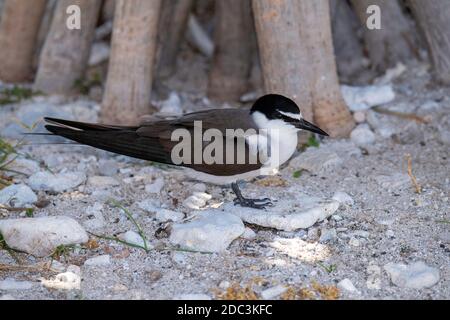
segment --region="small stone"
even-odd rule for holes
[[[18,184],[16,185],[11,185],[5,188],[0,190],[0,204],[2,204],[13,207],[23,207],[27,205],[35,203],[38,199],[36,194],[25,184]]]
[[[87,181],[88,185],[98,188],[106,188],[120,185],[119,181],[111,177],[107,176],[90,176]]]
[[[338,202],[347,206],[351,206],[354,204],[354,200],[353,199],[348,193],[339,191],[333,195],[332,199],[338,201]]]
[[[143,248],[145,247],[145,244],[146,244],[148,249],[150,249],[152,248],[151,244],[148,243],[148,239],[144,244],[144,239],[137,233],[133,231],[128,231],[118,236],[120,239],[131,244],[139,246]]]
[[[419,261],[408,265],[403,264],[399,263],[389,263],[384,266],[385,271],[389,274],[391,280],[396,286],[402,287],[416,289],[428,288],[434,286],[440,279],[439,269],[427,266],[424,262]]]
[[[266,300],[270,300],[275,298],[287,291],[287,288],[285,286],[281,285],[279,285],[263,290],[261,293],[261,295],[262,299]]]
[[[92,218],[83,222],[83,224],[87,229],[91,230],[95,230],[100,229],[104,227],[106,223],[106,221],[102,213],[103,205],[102,203],[98,202],[97,202],[93,205],[88,207],[86,211],[86,214],[93,217]]]
[[[220,289],[225,290],[229,288],[231,284],[230,283],[229,281],[224,280],[220,282],[218,286]]]
[[[354,111],[353,117],[355,121],[357,124],[364,123],[366,120],[366,114],[362,111],[356,111],[355,113]]]
[[[173,224],[170,240],[173,244],[179,245],[183,248],[197,251],[212,252],[218,252],[223,251],[229,246],[232,241],[244,233],[245,227],[241,219],[229,213],[218,213],[211,210],[199,213],[193,221],[182,224]]]
[[[248,239],[246,240],[251,240],[255,238],[256,237],[256,233],[250,228],[249,227],[245,227],[244,233],[241,236],[241,238]]]
[[[85,266],[106,266],[110,264],[111,263],[109,255],[99,255],[101,256],[94,257],[86,260],[84,263]]]
[[[151,199],[148,199],[138,202],[138,207],[143,210],[149,212],[158,212],[159,209],[160,211],[160,205],[161,205],[160,201]]]
[[[33,282],[27,281],[18,281],[14,279],[10,278],[6,278],[5,280],[0,280],[0,290],[30,290],[33,286]]]
[[[202,193],[206,192],[207,187],[206,186],[204,183],[197,183],[193,185],[191,189],[194,191],[198,192],[202,192]]]
[[[201,192],[195,192],[190,196],[183,201],[183,205],[189,209],[198,210],[205,206],[208,200],[209,200],[213,197],[207,193]]]
[[[361,124],[363,125],[359,125],[354,129],[353,130],[350,135],[350,139],[358,146],[363,147],[373,144],[375,141],[375,135],[370,129],[368,125],[367,125]]]
[[[57,246],[84,243],[88,241],[88,236],[84,229],[72,218],[64,216],[56,216],[52,217],[27,218],[19,219],[14,219],[0,220],[0,231],[9,247],[18,250],[26,252],[35,256],[42,257],[47,256],[53,252]]]
[[[314,174],[317,174],[329,170],[333,169],[341,165],[343,162],[342,158],[340,158],[336,152],[328,150],[326,147],[309,147],[302,153],[297,157],[291,160],[290,165],[293,168],[297,170],[303,169],[308,171]]]
[[[161,279],[163,275],[160,271],[156,270],[151,270],[146,272],[148,277],[148,280],[151,282],[155,282]]]
[[[183,111],[181,107],[181,100],[177,92],[172,91],[169,95],[168,99],[156,104],[160,106],[160,108],[159,112],[164,114],[171,115],[180,115],[184,112]]]
[[[81,268],[79,266],[75,265],[69,265],[67,268],[66,272],[71,272],[80,276],[81,276]]]
[[[366,285],[368,289],[379,290],[381,289],[381,269],[378,265],[372,264],[370,264],[367,268],[368,277],[366,281]]]
[[[346,278],[338,282],[337,286],[340,290],[349,292],[350,293],[359,293],[359,292],[353,284],[348,278]]]
[[[391,85],[373,85],[362,87],[354,87],[343,85],[341,87],[342,94],[346,103],[351,111],[357,111],[369,109],[370,107],[387,103],[395,99],[395,93],[393,90]]]
[[[171,221],[176,222],[182,220],[184,217],[184,213],[166,209],[159,209],[156,213],[155,218],[159,221],[163,222],[171,220]]]
[[[392,238],[396,237],[395,236],[395,234],[393,230],[388,229],[387,231],[386,229],[386,233],[385,233],[387,237]]]
[[[321,235],[319,239],[319,242],[323,243],[335,241],[337,237],[337,233],[335,229],[333,228],[331,229],[322,229],[321,231]]]
[[[111,176],[116,175],[119,169],[118,164],[116,161],[109,159],[100,159],[98,163],[98,173],[103,176]]]
[[[145,192],[150,193],[154,193],[159,194],[163,188],[164,186],[164,179],[162,178],[158,178],[151,184],[145,185]]]
[[[405,173],[393,173],[395,174],[387,175],[379,175],[374,177],[374,180],[383,188],[389,190],[395,190],[405,185],[406,184],[410,183],[410,177]]]
[[[354,247],[359,247],[361,243],[359,240],[354,237],[351,237],[349,241],[349,245],[350,245]]]
[[[62,272],[66,271],[66,268],[64,264],[56,260],[53,260],[52,259],[50,268],[58,272]]]
[[[14,159],[14,161],[10,162],[6,167],[6,169],[16,171],[14,172],[4,171],[5,176],[9,177],[17,174],[16,172],[27,175],[28,176],[33,174],[36,172],[40,171],[40,167],[38,162],[29,159],[19,158],[8,158],[5,162],[7,163],[12,160]]]
[[[71,172],[55,174],[46,171],[42,171],[35,174],[30,177],[28,181],[30,186],[34,190],[41,191],[48,191],[57,193],[72,189],[78,186],[83,183],[86,179],[86,175],[81,172]]]
[[[80,290],[81,286],[81,279],[80,275],[74,273],[69,271],[66,271],[68,272],[58,274],[52,279],[41,279],[41,283],[46,287],[51,289],[66,290]]]

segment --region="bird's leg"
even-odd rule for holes
[[[232,183],[231,185],[232,189],[236,196],[234,200],[235,205],[238,204],[243,207],[247,207],[259,209],[263,209],[267,206],[272,206],[272,202],[269,198],[257,199],[249,199],[242,196],[241,192],[237,183]]]

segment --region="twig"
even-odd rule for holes
[[[389,110],[379,107],[374,107],[373,110],[379,113],[383,114],[390,115],[406,119],[411,120],[413,120],[419,123],[429,123],[429,120],[426,120],[426,119],[415,114],[409,113],[405,113]]]
[[[421,187],[418,183],[415,176],[413,175],[412,170],[412,162],[411,155],[409,154],[406,155],[407,163],[407,170],[408,174],[411,179],[413,186],[415,187],[416,193],[420,194],[421,192]]]

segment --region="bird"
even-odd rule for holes
[[[325,136],[329,135],[317,126],[303,118],[300,108],[292,99],[279,94],[266,94],[257,99],[250,108],[209,109],[185,114],[173,119],[159,119],[148,117],[137,126],[126,126],[89,123],[45,117],[45,127],[51,134],[63,137],[76,142],[115,153],[150,161],[182,167],[186,170],[187,176],[196,180],[217,185],[229,185],[236,196],[234,203],[244,207],[263,209],[274,204],[269,198],[255,199],[243,197],[238,183],[243,180],[249,180],[264,174],[274,174],[280,165],[288,161],[296,151],[299,131],[304,130]],[[199,159],[208,151],[211,159]],[[201,139],[198,143],[198,137],[199,133]]]

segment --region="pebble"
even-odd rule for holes
[[[357,124],[364,123],[366,120],[366,116],[365,112],[361,111],[356,111],[355,113],[354,111],[353,117],[355,121]]]
[[[338,282],[337,286],[340,290],[349,292],[350,293],[360,293],[351,281],[350,279],[346,278]]]
[[[369,264],[367,268],[368,277],[366,281],[366,285],[368,289],[379,290],[381,289],[381,268],[377,265],[373,264]]]
[[[370,129],[368,125],[364,124],[360,124],[351,132],[350,137],[351,141],[353,141],[357,146],[364,147],[373,144],[375,141],[375,135]]]
[[[211,199],[213,197],[209,194],[204,192],[195,192],[190,196],[183,201],[183,205],[187,208],[195,210],[198,210],[202,208],[206,205],[207,201]]]
[[[171,220],[171,221],[176,222],[181,220],[184,218],[184,214],[181,212],[174,211],[172,210],[160,208],[156,213],[155,217],[157,221],[163,222]]]
[[[152,193],[159,194],[163,188],[164,186],[164,179],[162,178],[158,178],[151,184],[149,184],[145,185],[145,191],[148,193]]]
[[[148,249],[151,249],[151,244],[150,244],[147,239],[145,244],[144,241],[141,236],[137,233],[131,230],[119,235],[119,239],[120,239],[127,242],[144,248],[146,243]]]
[[[10,162],[11,163],[5,167],[9,170],[13,170],[22,174],[24,174],[28,176],[31,175],[40,170],[40,167],[38,162],[33,160],[22,158],[15,158],[14,161]],[[6,171],[5,170],[4,175],[8,177],[16,175],[16,173],[14,172],[10,172]],[[14,158],[9,158],[5,161],[7,163]]]
[[[93,217],[83,222],[83,226],[87,228],[89,230],[95,230],[103,228],[106,224],[106,221],[102,213],[103,205],[103,204],[99,202],[95,202],[93,205],[88,207],[86,211],[86,214]]]
[[[0,280],[0,290],[30,290],[33,286],[33,282],[27,281],[18,281],[14,279],[10,278],[6,278],[5,280]]]
[[[345,101],[351,111],[359,111],[368,109],[373,106],[384,104],[394,100],[395,94],[391,85],[373,85],[361,87],[355,87],[344,85],[341,86],[341,91]]]
[[[113,160],[109,159],[100,159],[98,162],[98,173],[103,176],[112,176],[118,173],[119,167],[117,162]]]
[[[410,177],[405,173],[395,173],[393,174],[386,174],[374,176],[373,179],[383,188],[389,190],[396,190],[405,185],[411,183]]]
[[[263,290],[261,293],[261,295],[262,299],[266,300],[270,300],[275,298],[287,291],[287,288],[285,286],[281,285],[279,285]]]
[[[245,227],[241,219],[229,213],[220,213],[211,210],[202,212],[197,214],[195,220],[182,224],[174,224],[169,238],[172,243],[186,249],[205,252],[220,252],[226,250],[232,241],[244,233]]]
[[[338,201],[338,202],[347,206],[351,206],[354,205],[354,201],[353,199],[348,193],[340,191],[336,191],[338,192],[335,192],[332,198],[334,200]]]
[[[434,286],[440,279],[440,274],[438,269],[427,265],[424,262],[420,261],[407,265],[399,263],[389,263],[384,266],[384,270],[388,273],[392,282],[398,287],[407,288],[417,289],[428,288]]]
[[[326,200],[297,193],[294,195],[286,195],[285,199],[276,203],[276,205],[265,210],[249,208],[238,207],[231,203],[227,203],[223,206],[223,210],[239,217],[245,222],[284,231],[294,231],[298,229],[305,229],[310,227],[316,223],[325,219],[335,213],[339,206],[339,202],[332,200]]]
[[[12,219],[0,220],[0,231],[9,247],[18,250],[26,252],[35,256],[42,257],[47,256],[53,252],[57,246],[84,243],[88,241],[88,236],[84,229],[72,218],[64,216],[56,216],[52,217],[42,217],[34,218]]]
[[[246,240],[251,240],[255,238],[256,237],[256,233],[250,228],[249,227],[245,227],[244,233],[241,236],[241,238],[248,239]]]
[[[156,104],[160,106],[159,112],[163,114],[174,115],[180,115],[184,112],[181,106],[181,100],[177,92],[173,91],[169,94],[169,95],[168,99]]]
[[[0,190],[0,204],[2,204],[13,207],[23,207],[34,203],[38,200],[37,196],[31,189],[31,188],[24,184],[14,184]]]
[[[71,172],[55,174],[46,171],[42,171],[34,174],[29,178],[28,182],[30,186],[33,190],[42,191],[48,191],[57,193],[72,189],[76,187],[85,182],[87,176],[82,172]]]
[[[354,247],[359,247],[361,244],[360,240],[356,239],[355,237],[351,237],[349,241],[349,245],[353,246]]]
[[[58,274],[52,279],[41,279],[42,285],[46,287],[51,289],[64,290],[80,290],[81,286],[81,279],[80,275],[74,273],[69,271]]]
[[[161,205],[160,201],[152,199],[147,199],[142,201],[141,201],[137,204],[139,208],[145,211],[150,212],[158,212],[159,209],[160,211],[160,205]]]
[[[331,229],[322,229],[321,231],[321,235],[319,239],[319,242],[323,243],[327,242],[331,242],[337,239],[337,233],[335,229],[333,228]]]
[[[110,256],[111,255],[101,255],[91,258],[87,259],[84,263],[84,266],[106,266],[110,264],[111,263]]]
[[[342,157],[341,159],[336,152],[330,150],[326,147],[309,147],[302,153],[297,157],[291,160],[290,167],[294,168],[297,170],[303,169],[308,171],[314,174],[317,174],[329,170],[334,169],[343,163]]]

